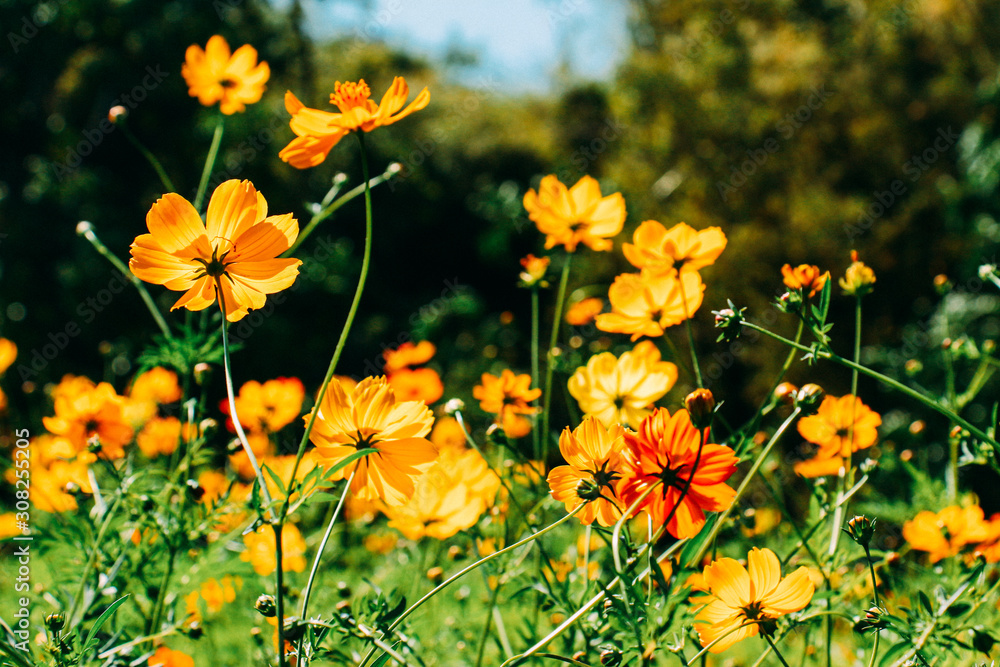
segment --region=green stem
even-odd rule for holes
[[[770,646],[772,650],[779,660],[784,667],[789,667],[788,663],[785,660],[777,648],[775,644],[768,634],[761,632],[762,635]]]
[[[83,235],[101,255],[107,259],[136,289],[161,331],[168,340],[173,340],[170,330],[162,315],[141,280],[132,273],[127,266],[104,245],[96,235],[92,223],[82,220],[77,226],[77,233]]]
[[[157,598],[150,621],[150,626],[147,630],[146,634],[152,634],[158,631],[161,620],[166,598],[167,590],[174,566],[176,554],[176,550],[172,544],[168,548],[168,560],[157,594]]]
[[[391,163],[384,173],[369,180],[367,176],[367,169],[365,164],[366,156],[363,150],[362,159],[365,170],[365,183],[359,185],[349,191],[332,203],[323,205],[323,208],[312,217],[307,225],[300,233],[293,245],[280,256],[287,257],[291,256],[320,223],[329,217],[340,208],[360,195],[370,191],[370,189],[388,180],[397,174],[400,170],[398,163]],[[331,191],[340,186],[336,182]]]
[[[228,334],[228,323],[225,302],[222,291],[221,278],[216,277],[216,294],[222,313],[222,321],[221,325],[222,333],[224,370],[230,414],[235,430],[252,466],[266,506],[273,515],[272,500],[263,473],[254,453],[247,439],[236,410],[235,397],[232,378]]]
[[[800,414],[801,408],[796,407],[775,432],[756,459],[738,488],[732,502],[723,512],[713,526],[709,535],[690,563],[699,563],[709,545],[713,543],[714,539],[733,510],[737,506],[745,491],[774,446],[790,425]]]
[[[752,442],[752,434],[756,433],[761,419],[773,409],[777,402],[775,398],[774,393],[783,380],[784,376],[790,368],[795,359],[796,349],[790,349],[780,370],[760,406],[746,426],[741,429],[740,442],[736,450],[737,456],[742,456],[748,443]],[[799,343],[804,331],[804,321],[800,317],[794,342]],[[748,433],[751,437],[747,437]]]
[[[486,623],[479,643],[475,667],[481,667],[492,622],[492,611],[495,609],[501,586],[500,577],[497,577],[496,584],[493,588],[489,599]]]
[[[321,558],[327,545],[340,512],[344,504],[352,482],[356,473],[356,466],[347,480],[341,496],[331,517],[326,530],[318,548],[306,585],[303,591],[299,617],[303,619],[307,618],[308,605],[312,590],[314,581],[318,572]],[[307,659],[303,663],[303,667],[309,663]]]
[[[277,647],[279,667],[285,667],[286,663],[285,655],[283,581],[283,546],[282,541],[283,523],[279,521],[272,526],[275,542],[276,564],[275,576],[276,580],[276,589],[275,593],[277,630]]]
[[[1000,443],[949,409],[941,405],[936,401],[887,376],[828,351],[814,349],[794,342],[748,321],[743,321],[742,325],[748,328],[756,330],[797,349],[811,354],[815,354],[817,358],[826,359],[843,366],[857,370],[861,373],[897,390],[916,400],[925,406],[958,424],[980,439],[990,444],[996,448],[1000,448]]]
[[[130,143],[139,150],[139,151],[151,165],[159,177],[167,192],[176,192],[175,188],[158,159],[135,137],[125,122],[117,122],[116,126],[121,127],[123,132]]]
[[[687,313],[687,303],[682,276],[678,275],[678,281],[680,288],[682,300],[685,305],[685,326],[687,335],[689,350],[696,382],[699,388],[705,387],[701,373],[697,355],[691,321],[692,314]]]
[[[585,505],[580,505],[572,511],[548,526],[509,546],[494,552],[464,568],[441,583],[418,600],[401,614],[387,629],[385,637],[389,635],[410,615],[439,592],[470,572],[487,563],[503,555],[542,537],[577,514]],[[364,667],[373,656],[375,650],[370,650],[358,666]]]
[[[881,607],[874,566],[871,556],[869,546],[865,543],[864,548],[869,567],[872,583],[874,600],[876,607]],[[871,657],[869,663],[869,667],[874,667],[876,661],[876,657],[879,649],[880,635],[880,629],[875,629],[875,639]]]
[[[221,142],[224,126],[224,120],[225,116],[220,113],[217,122],[208,154],[203,169],[195,199],[193,203],[194,209],[200,213],[202,204],[204,200],[210,175],[215,163]]]
[[[316,406],[309,416],[305,430],[301,439],[293,466],[290,484],[294,484],[297,472],[309,441],[319,411],[318,406],[322,403],[337,366],[358,309],[366,282],[370,264],[372,241],[372,211],[368,165],[363,132],[357,132],[357,136],[361,147],[361,158],[364,181],[366,234],[362,265],[358,283],[346,320],[315,402]],[[288,498],[281,509],[280,520],[283,521],[289,506]]]
[[[104,542],[104,538],[123,496],[119,493],[114,503],[104,516],[102,523],[87,561],[82,573],[81,582],[67,618],[67,627],[75,627],[82,622],[86,612],[86,606],[81,606],[85,595],[87,579],[96,562],[98,553]],[[74,618],[79,606],[82,615],[78,621]]]
[[[558,335],[563,313],[564,302],[573,254],[567,254],[565,262],[562,269],[553,318],[552,328],[546,356],[547,361],[546,365],[545,384],[543,396],[541,444],[541,461],[546,461],[548,452],[552,385],[554,366],[554,351],[558,342]]]
[[[539,338],[540,302],[538,287],[534,285],[531,289],[531,367],[532,387],[539,387]],[[534,460],[541,460],[541,436],[536,417],[532,435]],[[538,398],[533,403],[537,408]]]

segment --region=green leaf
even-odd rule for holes
[[[933,616],[934,610],[931,602],[929,598],[923,590],[918,590],[918,599],[921,605],[927,612],[929,614]]]
[[[98,645],[97,635],[100,629],[110,618],[121,605],[129,598],[130,594],[126,594],[111,604],[97,619],[88,634],[83,644],[78,665],[82,664],[87,654],[90,650]]]
[[[9,657],[10,663],[18,666],[19,667],[32,667],[32,663],[27,660],[24,656],[24,652],[17,649],[4,640],[0,640],[0,653],[5,654]]]
[[[359,459],[371,454],[378,453],[378,450],[374,448],[366,448],[357,451],[339,461],[331,467],[327,469],[323,478],[327,478]]]
[[[263,464],[262,469],[271,479],[275,484],[281,496],[286,496],[288,495],[286,486],[278,474],[265,464]]]

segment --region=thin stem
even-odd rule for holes
[[[547,459],[549,440],[550,417],[552,386],[554,367],[554,353],[558,340],[558,335],[563,313],[564,302],[573,254],[567,254],[562,270],[557,295],[551,333],[546,355],[546,365],[545,384],[543,396],[541,444],[541,453],[543,462]]]
[[[366,183],[360,184],[332,203],[323,205],[322,209],[313,215],[306,227],[301,231],[293,245],[280,256],[289,258],[317,226],[344,205],[360,195],[395,176],[400,170],[398,163],[391,163],[384,173],[369,180],[365,170],[365,179]],[[331,192],[340,185],[336,184],[331,188]],[[366,158],[363,151],[363,165]]]
[[[277,646],[279,667],[285,667],[286,663],[285,654],[284,625],[283,566],[283,546],[282,542],[283,522],[278,520],[272,527],[275,539],[276,569],[275,573],[276,581],[276,590],[275,594],[276,606],[277,634]]]
[[[685,310],[685,324],[691,360],[696,382],[699,388],[704,387],[704,383],[701,373],[696,350],[691,322],[692,315],[687,312],[687,302],[685,292],[683,278],[679,274],[678,281],[680,287],[681,295]]]
[[[743,321],[742,325],[760,332],[795,348],[810,354],[815,354],[817,358],[826,359],[846,367],[856,369],[861,373],[893,388],[909,396],[929,408],[961,426],[980,439],[1000,449],[1000,443],[972,424],[951,410],[941,405],[937,401],[918,392],[894,379],[828,351],[814,349],[794,342],[786,338],[748,321]]]
[[[509,546],[494,552],[464,568],[441,583],[418,600],[401,614],[387,629],[386,635],[391,634],[406,618],[439,592],[465,575],[488,562],[529,543],[541,537],[567,521],[578,513],[585,505],[581,505],[576,508],[558,520],[548,526]],[[373,656],[375,650],[370,650],[358,667],[364,667]]]
[[[540,302],[538,286],[532,286],[531,291],[531,374],[533,387],[538,387],[539,379],[539,338]],[[541,437],[536,418],[532,434],[533,452],[535,460],[541,460]],[[538,398],[533,403],[537,408]]]
[[[294,482],[318,415],[318,406],[322,403],[337,366],[358,309],[369,271],[372,243],[372,211],[368,165],[363,132],[357,132],[357,136],[361,147],[361,158],[364,181],[366,231],[362,265],[358,283],[346,320],[315,402],[316,407],[309,416],[305,430],[301,439],[293,466],[291,478]],[[287,498],[280,515],[282,521],[286,515],[290,504]]]
[[[881,607],[874,566],[870,552],[869,544],[863,544],[869,566],[872,583],[874,600],[876,607]],[[871,657],[869,663],[869,667],[874,667],[879,647],[880,635],[880,629],[875,629],[875,639]]]
[[[737,506],[745,491],[774,446],[790,425],[800,414],[801,408],[796,407],[775,432],[756,459],[753,465],[740,484],[732,501],[719,517],[713,526],[709,535],[690,562],[695,564],[700,561],[709,545],[712,544],[722,526],[733,510]]]
[[[127,126],[126,122],[120,121],[115,124],[120,127],[128,140],[147,160],[151,165],[159,177],[167,192],[176,192],[175,188],[158,159],[138,140]]]
[[[349,477],[336,507],[331,517],[323,537],[320,543],[305,587],[302,596],[299,615],[302,620],[307,618],[308,605],[312,590],[313,584],[317,574],[322,556],[331,536],[334,525],[344,504],[352,482],[357,470],[356,465]]]
[[[497,577],[495,586],[494,586],[489,599],[486,623],[479,643],[475,667],[481,667],[485,652],[485,648],[488,640],[492,621],[492,612],[496,607],[498,597],[501,586],[500,577]]]
[[[247,455],[253,469],[266,506],[270,508],[272,500],[263,473],[254,453],[246,437],[236,410],[235,397],[232,378],[228,337],[228,324],[225,301],[223,295],[220,278],[216,278],[216,291],[222,314],[222,333],[224,370],[230,415],[237,435]]]
[[[763,416],[771,410],[777,402],[775,398],[774,393],[783,380],[784,376],[790,368],[795,359],[796,349],[790,349],[780,370],[773,382],[762,403],[746,426],[741,429],[741,439],[736,452],[738,456],[742,456],[746,448],[746,443],[751,442],[751,438],[744,437],[744,434],[751,434],[756,433],[758,425]],[[800,317],[794,342],[799,343],[804,331],[804,321]]]
[[[196,195],[193,205],[196,211],[200,213],[202,204],[205,196],[210,175],[217,157],[223,133],[225,116],[220,113],[218,117],[213,137],[203,170]]]
[[[147,629],[147,635],[158,631],[161,620],[164,607],[167,590],[174,566],[176,554],[176,550],[172,544],[168,548],[168,560],[157,594],[157,598],[150,621],[150,625]]]
[[[81,606],[85,595],[87,579],[96,562],[98,552],[103,544],[105,535],[109,527],[117,509],[123,498],[120,492],[110,509],[104,516],[102,524],[95,539],[94,544],[82,573],[81,582],[67,618],[67,627],[74,627],[83,620],[86,610],[86,606]],[[79,621],[75,620],[75,615],[79,606],[82,615]]]
[[[83,235],[101,255],[109,261],[138,291],[140,296],[151,314],[160,330],[168,340],[174,340],[167,324],[152,298],[141,280],[132,273],[127,266],[104,245],[96,235],[92,223],[82,220],[77,227],[77,233]]]
[[[781,654],[777,648],[775,644],[768,634],[764,633],[761,633],[762,635],[770,646],[772,650],[779,660],[784,667],[790,667],[786,661]]]

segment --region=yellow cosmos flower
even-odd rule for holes
[[[387,375],[403,369],[427,363],[436,354],[436,346],[428,341],[421,341],[415,344],[411,342],[402,343],[397,349],[387,349],[383,351],[384,370]]]
[[[651,413],[650,406],[666,394],[674,385],[678,377],[678,369],[673,363],[662,361],[660,353],[655,344],[647,340],[639,343],[630,351],[623,353],[619,359],[610,351],[591,356],[585,367],[578,368],[568,383],[568,389],[586,416],[595,416],[605,425],[624,424],[636,429],[643,419]]]
[[[714,263],[726,246],[728,240],[720,228],[714,226],[699,232],[682,222],[667,230],[659,221],[649,220],[642,223],[634,232],[632,244],[624,243],[622,247],[623,254],[633,266],[651,274],[667,273],[673,270],[697,270]]]
[[[603,309],[604,303],[602,299],[594,297],[583,299],[573,304],[568,308],[564,317],[566,322],[572,326],[583,326],[592,322]]]
[[[496,421],[504,430],[506,437],[517,438],[527,435],[531,429],[531,422],[521,415],[535,414],[538,409],[529,405],[541,395],[541,389],[530,389],[531,376],[527,374],[516,375],[509,369],[504,369],[499,377],[484,372],[481,377],[481,384],[473,387],[473,397],[480,401],[481,410],[498,415]]]
[[[324,161],[329,152],[341,139],[352,131],[369,132],[379,127],[390,125],[418,110],[425,108],[431,96],[425,87],[412,102],[404,109],[409,92],[408,85],[402,77],[395,77],[392,84],[377,106],[370,98],[372,92],[364,79],[357,82],[336,82],[335,91],[330,97],[330,102],[339,108],[340,114],[305,107],[291,91],[286,92],[285,99],[286,110],[292,115],[290,126],[297,137],[279,152],[279,157],[294,167],[302,169],[316,166]]]
[[[706,567],[703,574],[708,596],[701,599],[707,603],[696,616],[695,624],[702,647],[721,637],[709,650],[713,653],[721,652],[743,639],[772,630],[768,626],[779,617],[805,608],[813,597],[815,589],[806,567],[801,567],[789,576],[782,578],[779,559],[771,550],[754,548],[749,552],[747,568],[733,558],[720,558]]]
[[[220,34],[210,38],[204,51],[196,44],[189,46],[186,52],[182,74],[189,88],[189,95],[198,98],[201,105],[210,106],[219,101],[221,113],[228,115],[244,111],[246,105],[260,100],[270,73],[267,62],[257,63],[258,52],[250,45],[244,45],[232,53],[226,40]]]
[[[171,309],[184,307],[194,311],[204,310],[215,302],[221,289],[221,306],[230,322],[239,321],[250,310],[264,307],[266,296],[292,286],[301,260],[277,257],[292,245],[298,234],[298,224],[291,214],[268,216],[267,202],[250,182],[232,179],[220,184],[212,195],[204,224],[195,208],[186,199],[176,193],[168,193],[154,203],[146,217],[149,233],[137,237],[131,247],[130,269],[141,280],[185,292]]]
[[[181,437],[182,425],[179,419],[173,416],[162,418],[154,418],[147,423],[136,438],[136,443],[147,458],[154,458],[161,455],[168,455],[174,452]]]
[[[115,459],[124,457],[124,446],[132,440],[133,430],[123,414],[125,399],[117,394],[110,384],[102,383],[91,388],[72,394],[57,395],[55,401],[55,416],[42,418],[45,428],[54,435],[66,437],[78,453],[86,451],[90,440],[96,438],[100,444],[103,455],[108,459]]]
[[[305,394],[305,388],[298,378],[281,377],[262,383],[252,380],[245,383],[240,387],[238,395],[235,399],[236,411],[240,418],[241,425],[256,433],[275,433],[296,419],[300,414]],[[229,413],[228,400],[221,400],[220,408],[228,417]],[[232,432],[236,432],[230,415],[226,427]]]
[[[430,432],[433,422],[433,413],[424,403],[417,401],[398,402],[385,377],[369,378],[361,381],[349,395],[337,380],[331,382],[321,404],[311,437],[322,463],[332,465],[361,449],[373,448],[379,451],[350,464],[336,473],[333,479],[345,479],[353,472],[352,493],[360,498],[370,500],[381,498],[387,505],[401,505],[414,495],[414,481],[431,466],[437,456],[437,449],[425,436]]]
[[[571,188],[567,188],[554,174],[542,178],[538,192],[530,188],[523,198],[523,205],[541,233],[546,235],[545,248],[563,245],[567,252],[575,252],[577,245],[581,242],[596,251],[609,251],[612,247],[611,239],[622,230],[626,214],[625,202],[621,194],[617,193],[602,197],[598,182],[590,176],[584,176]]]
[[[845,276],[839,279],[838,283],[843,290],[845,295],[863,297],[872,291],[876,278],[874,271],[869,267],[858,259],[858,255],[856,251],[852,249],[851,253],[852,263],[845,272]]]
[[[262,525],[254,532],[246,534],[243,538],[246,549],[239,557],[242,561],[251,563],[256,573],[261,576],[268,576],[275,571],[277,564],[275,549],[275,535],[271,525]],[[306,565],[306,543],[299,530],[294,524],[288,523],[282,528],[282,571],[304,572]]]
[[[983,510],[977,504],[964,508],[957,506],[949,506],[937,513],[926,511],[919,512],[913,519],[905,522],[902,529],[903,537],[913,549],[929,552],[931,562],[935,563],[944,558],[958,554],[967,545],[982,542],[991,537],[991,525],[985,521]]]
[[[813,477],[837,474],[842,466],[846,465],[851,453],[873,446],[878,438],[877,428],[882,424],[881,416],[873,411],[858,398],[852,395],[840,397],[826,396],[816,414],[800,419],[797,428],[802,437],[820,447],[814,458],[795,464],[795,472],[804,477]]]
[[[564,503],[568,513],[582,504],[587,504],[576,516],[584,525],[590,525],[596,519],[601,526],[611,527],[620,519],[623,508],[614,489],[625,460],[624,428],[616,424],[607,427],[594,417],[587,417],[573,432],[567,427],[560,436],[559,445],[560,451],[568,465],[555,467],[549,474],[547,479],[552,497]]]
[[[663,335],[665,329],[678,324],[693,316],[701,304],[705,287],[697,271],[686,271],[678,275],[673,273],[651,276],[627,273],[618,275],[608,291],[612,312],[598,315],[596,319],[597,328],[606,332],[631,334],[633,342],[643,336],[656,337]]]

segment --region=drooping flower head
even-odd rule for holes
[[[289,248],[298,235],[298,223],[290,214],[268,216],[267,202],[250,182],[232,179],[216,187],[209,203],[205,224],[192,204],[178,194],[168,193],[154,203],[146,217],[149,233],[137,237],[131,247],[130,269],[141,280],[185,292],[171,309],[184,307],[194,311],[202,310],[215,303],[221,286],[221,305],[229,322],[238,321],[252,309],[264,307],[267,296],[291,286],[298,272],[301,260],[277,257]]]
[[[536,413],[537,409],[529,404],[541,395],[541,389],[530,389],[531,376],[526,374],[515,375],[510,369],[504,369],[499,377],[485,372],[481,377],[481,384],[473,387],[473,396],[480,401],[480,406],[484,411],[497,415],[497,423],[501,425],[507,437],[516,438],[526,436],[531,431],[531,422],[521,415]]]
[[[667,521],[667,532],[680,539],[696,536],[706,521],[704,511],[722,511],[732,503],[736,492],[725,483],[735,470],[738,460],[732,449],[723,445],[702,442],[702,434],[692,425],[688,411],[681,409],[671,415],[665,408],[658,408],[643,420],[636,433],[625,432],[625,442],[630,451],[629,463],[619,483],[619,494],[626,508],[635,502],[652,486],[657,486],[646,498],[639,510],[648,513],[657,527]]]
[[[623,353],[619,358],[609,351],[592,356],[584,367],[578,368],[568,382],[568,389],[586,416],[596,416],[604,425],[621,424],[636,428],[651,411],[650,406],[666,394],[674,385],[678,376],[677,366],[670,362],[662,361],[660,353],[652,341],[641,341],[630,351]]]
[[[243,45],[232,54],[226,40],[221,35],[215,35],[209,39],[204,51],[196,43],[187,48],[182,74],[189,88],[190,96],[197,97],[202,105],[210,106],[219,101],[221,113],[229,115],[245,110],[246,105],[260,100],[270,73],[268,64],[263,61],[257,64],[258,53],[251,45]]]
[[[631,334],[633,342],[643,336],[656,337],[663,335],[665,329],[676,325],[693,316],[701,304],[705,287],[696,271],[685,271],[678,275],[673,273],[651,276],[629,273],[618,275],[609,289],[609,298],[613,312],[599,314],[596,319],[597,328],[606,332]]]
[[[659,221],[649,220],[640,224],[633,234],[633,244],[623,243],[622,248],[623,254],[633,266],[651,274],[667,273],[673,270],[686,271],[697,270],[714,263],[725,248],[727,243],[726,235],[717,227],[711,227],[698,232],[684,222],[680,223],[668,230]]]
[[[370,98],[371,91],[366,81],[335,83],[335,91],[330,97],[330,103],[336,105],[341,112],[336,113],[305,107],[291,91],[286,92],[285,99],[286,110],[292,115],[290,126],[297,137],[278,153],[281,159],[299,169],[313,167],[323,162],[330,151],[343,137],[353,131],[369,132],[379,127],[390,125],[418,110],[425,108],[431,96],[425,87],[409,105],[403,108],[409,93],[408,85],[402,77],[395,77],[392,84],[377,106]]]
[[[567,188],[554,174],[542,178],[538,192],[530,188],[523,198],[523,205],[541,233],[546,235],[545,248],[563,245],[567,252],[575,252],[577,245],[581,242],[596,251],[606,251],[612,248],[611,238],[622,230],[626,214],[624,198],[618,192],[602,198],[599,185],[595,178],[585,175],[571,188]]]
[[[805,477],[823,476],[837,473],[853,452],[870,447],[877,441],[877,429],[881,424],[881,416],[873,411],[854,395],[846,395],[842,397],[825,396],[817,413],[800,419],[797,428],[802,437],[820,447],[814,458],[796,464],[795,471]]]
[[[621,517],[623,508],[617,494],[616,485],[625,462],[624,428],[617,424],[607,427],[594,417],[587,417],[573,432],[567,427],[560,436],[559,444],[560,452],[568,465],[559,466],[550,471],[547,479],[552,497],[565,505],[567,512],[571,512],[582,504],[587,504],[576,516],[584,525],[590,525],[596,519],[600,525],[611,528]]]
[[[781,269],[785,286],[792,290],[800,290],[806,298],[810,298],[823,289],[826,282],[830,277],[829,271],[822,273],[817,266],[803,264],[794,268],[786,263]]]
[[[774,621],[781,616],[801,610],[809,604],[815,592],[815,587],[809,577],[807,567],[800,567],[789,576],[782,578],[779,559],[771,550],[754,548],[748,554],[746,568],[733,558],[719,558],[704,569],[702,584],[709,594],[699,599],[707,603],[695,617],[695,627],[703,647],[718,639],[717,643],[708,650],[713,653],[719,653],[745,638],[772,631]]]
[[[363,499],[373,500],[380,498],[388,505],[401,505],[414,495],[414,480],[432,465],[437,455],[436,447],[425,437],[430,431],[434,420],[432,411],[421,401],[398,401],[385,377],[363,379],[349,394],[337,380],[332,380],[321,403],[311,437],[322,463],[332,465],[361,449],[373,448],[378,451],[340,469],[332,478],[343,479],[355,473],[351,488],[353,494]]]

